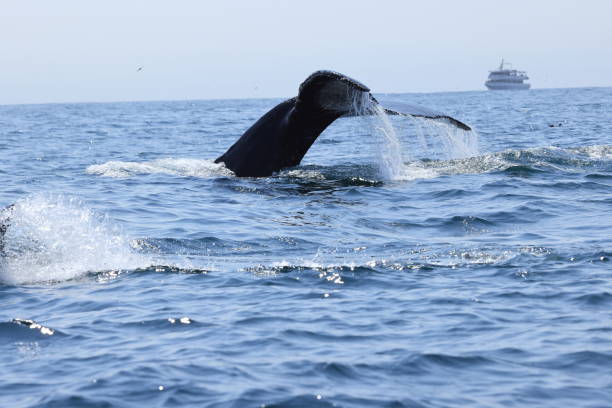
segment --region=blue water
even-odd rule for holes
[[[16,202],[7,236],[6,258],[0,262],[0,406],[13,407],[303,407],[513,407],[612,407],[612,88],[585,88],[510,92],[475,92],[376,96],[443,110],[470,124],[477,130],[461,143],[446,129],[404,118],[392,118],[399,144],[392,145],[372,118],[341,118],[322,134],[300,166],[263,179],[238,178],[212,161],[234,142],[250,124],[280,100],[245,100],[0,106],[0,206]],[[398,172],[389,172],[385,155],[395,148],[403,163]]]

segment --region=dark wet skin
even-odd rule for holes
[[[365,85],[349,77],[333,71],[317,71],[311,75],[300,85],[298,96],[284,101],[269,111],[254,124],[221,156],[214,161],[218,163],[223,163],[239,177],[266,177],[285,168],[299,165],[302,159],[316,139],[332,122],[343,116],[357,114],[374,114],[370,112],[354,112],[356,102],[365,94],[367,103],[378,104]],[[469,126],[449,116],[422,108],[406,105],[410,111],[406,112],[385,109],[386,114],[412,116],[443,120],[464,130],[472,130]]]

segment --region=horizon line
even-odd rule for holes
[[[273,97],[227,97],[205,98],[166,99],[146,99],[124,100],[94,101],[83,100],[79,101],[38,102],[0,103],[0,106],[13,106],[36,105],[57,105],[80,104],[107,104],[130,103],[174,102],[219,101],[257,100],[274,100],[292,98],[284,96],[277,96]],[[496,90],[492,91],[487,89],[481,89],[454,91],[413,92],[374,92],[373,95],[405,95],[410,94],[419,95],[428,94],[482,92],[517,92],[544,90],[565,89],[581,89],[604,88],[612,88],[612,86],[579,86],[575,87],[553,87],[531,88],[527,90]]]

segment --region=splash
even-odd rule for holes
[[[474,130],[470,131],[466,131],[444,122],[423,118],[413,117],[409,117],[413,123],[416,131],[418,146],[415,146],[415,152],[420,147],[421,150],[420,155],[432,159],[445,160],[460,159],[477,156],[479,154],[478,141],[478,135]]]
[[[378,147],[377,158],[380,177],[386,180],[410,180],[418,178],[429,178],[437,176],[435,172],[412,163],[417,156],[425,157],[430,159],[445,160],[466,158],[478,155],[478,134],[474,131],[466,131],[444,121],[408,116],[395,116],[393,122],[387,114],[384,108],[367,93],[356,94],[353,106],[353,114],[367,118],[372,129],[372,133],[378,138]],[[403,136],[409,148],[403,149],[399,135]]]
[[[125,178],[140,174],[164,174],[193,177],[198,177],[205,178],[209,177],[230,176],[234,174],[221,163],[215,163],[211,160],[182,158],[165,158],[147,162],[133,162],[111,161],[98,165],[92,165],[86,168],[86,173],[116,178]]]
[[[366,119],[372,128],[373,134],[379,138],[377,157],[380,176],[386,180],[395,180],[401,177],[403,163],[402,150],[394,128],[389,118],[384,111],[383,107],[372,99],[370,94],[366,92],[361,92],[354,95],[351,113],[355,115]]]
[[[586,146],[577,148],[569,149],[569,151],[575,153],[584,155],[592,159],[608,160],[612,160],[612,145],[595,145],[593,146]]]
[[[92,272],[126,270],[150,265],[154,262],[142,254],[138,254],[132,249],[130,240],[125,236],[105,218],[95,213],[78,200],[59,196],[41,195],[27,198],[16,202],[12,209],[3,211],[2,218],[10,217],[10,221],[4,237],[4,253],[0,260],[0,283],[11,284],[19,284],[39,282],[54,282],[77,278]]]
[[[525,171],[539,171],[566,172],[571,173],[584,172],[584,168],[597,169],[605,169],[608,165],[607,160],[612,159],[612,147],[603,145],[564,149],[552,146],[530,148],[519,150],[512,150],[454,159],[426,160],[409,162],[404,165],[405,175],[419,175],[423,178],[432,178],[446,175],[469,174],[480,174],[507,170],[518,167],[523,167]]]

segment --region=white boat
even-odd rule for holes
[[[484,85],[490,90],[525,90],[530,88],[530,84],[523,81],[530,79],[529,78],[525,71],[521,71],[514,69],[504,69],[504,60],[503,58],[498,69],[490,71],[488,78]]]

